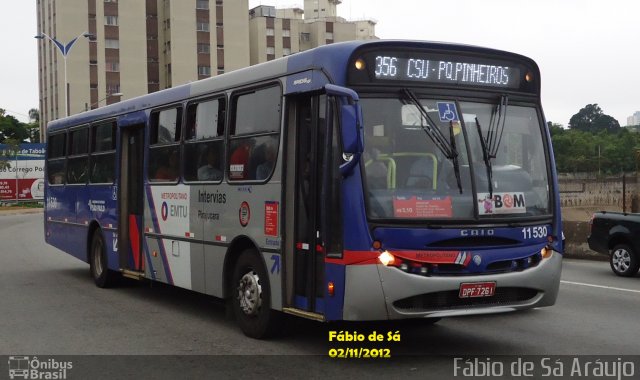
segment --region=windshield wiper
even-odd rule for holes
[[[451,160],[453,164],[459,190],[461,194],[463,193],[459,170],[458,158],[458,153],[455,142],[453,130],[453,123],[450,121],[450,137],[449,142],[447,139],[437,126],[426,110],[422,105],[416,95],[410,90],[405,88],[401,91],[409,101],[409,103],[415,106],[422,116],[420,124],[421,128],[439,150],[443,153],[445,157]],[[423,122],[424,119],[427,123]]]
[[[457,182],[460,194],[463,194],[462,187],[460,173],[458,158],[457,148],[456,146],[454,130],[453,121],[450,121],[450,141],[451,147],[455,155],[451,158],[454,168],[454,172]]]
[[[508,97],[505,95],[501,95],[500,102],[492,112],[486,136],[483,136],[480,123],[477,117],[475,119],[477,129],[483,153],[483,158],[486,168],[489,194],[489,198],[493,198],[492,166],[491,160],[496,158],[503,135],[506,122],[506,115],[508,104]]]

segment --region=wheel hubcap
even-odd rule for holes
[[[619,272],[624,272],[628,270],[630,266],[631,262],[631,258],[629,252],[623,249],[619,249],[614,252],[612,258],[612,262],[615,269]]]
[[[261,298],[262,289],[261,288],[259,276],[252,271],[249,271],[240,279],[238,289],[237,287],[239,301],[241,309],[246,315],[257,315],[260,308],[262,299]]]

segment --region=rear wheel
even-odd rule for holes
[[[623,244],[619,244],[614,247],[610,256],[610,264],[613,271],[616,275],[626,277],[634,276],[638,271],[640,267],[640,263],[637,254],[629,245]]]
[[[235,266],[232,279],[231,290],[233,311],[243,333],[247,336],[258,339],[266,338],[275,334],[279,330],[281,317],[280,313],[271,309],[271,293],[268,275],[263,263],[255,250],[248,249],[242,252]]]
[[[98,228],[93,235],[89,254],[90,272],[92,277],[96,285],[101,288],[107,288],[115,285],[119,274],[108,269],[108,263],[104,240],[101,232]]]

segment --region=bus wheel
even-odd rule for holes
[[[100,230],[96,230],[93,235],[89,254],[90,272],[93,279],[96,285],[101,288],[107,288],[115,284],[117,274],[108,269],[108,264],[106,251],[104,241]]]
[[[275,334],[279,328],[280,314],[271,309],[271,293],[268,275],[261,260],[255,250],[248,249],[242,252],[234,268],[231,293],[233,311],[243,333],[247,336],[258,339],[266,338]]]

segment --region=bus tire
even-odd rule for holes
[[[279,331],[281,317],[280,313],[271,309],[271,292],[268,274],[257,252],[252,249],[246,249],[240,255],[234,267],[230,292],[233,312],[241,329],[246,336],[257,339],[263,339],[274,335]]]
[[[624,277],[631,277],[638,273],[640,266],[639,258],[636,252],[627,244],[618,244],[612,249],[610,257],[610,265],[612,270],[616,275]]]
[[[118,274],[108,269],[108,263],[104,240],[101,232],[98,228],[93,234],[90,249],[89,255],[90,273],[96,285],[101,288],[108,288],[116,284]]]

